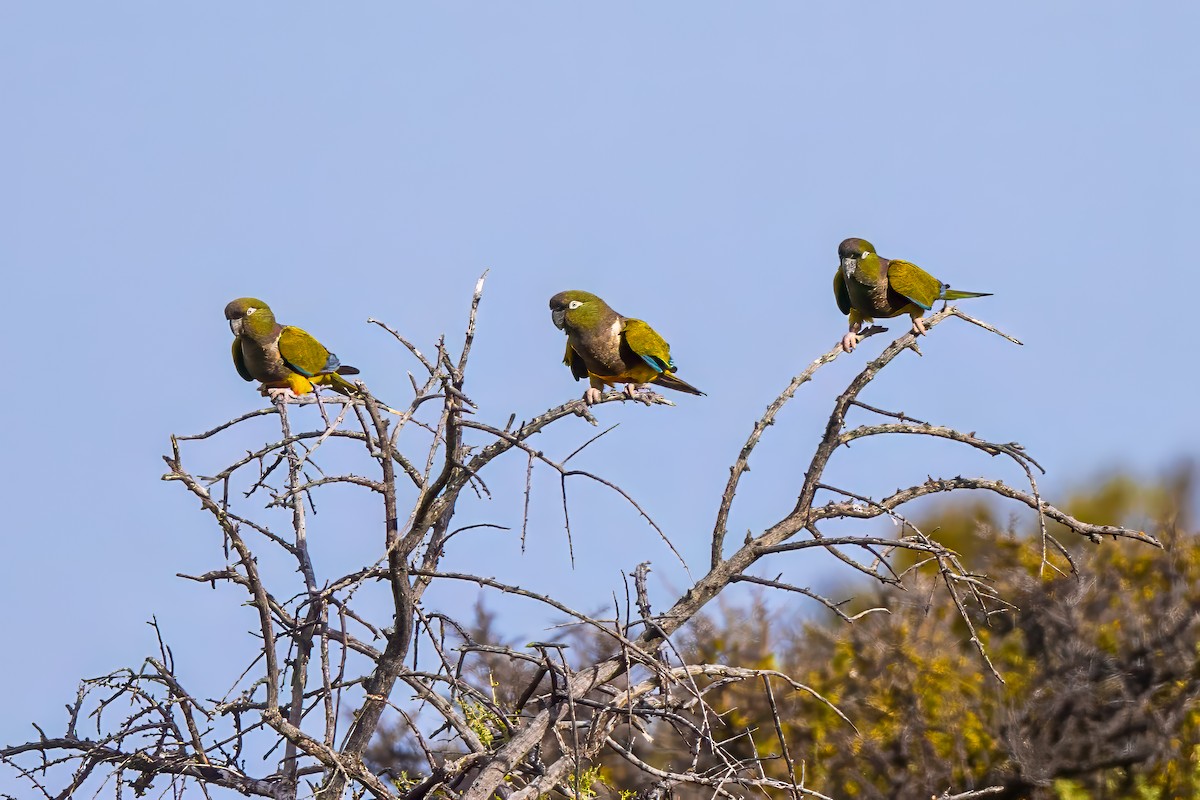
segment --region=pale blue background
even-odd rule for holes
[[[491,268],[467,390],[490,422],[529,416],[582,392],[561,364],[562,336],[550,324],[546,298],[562,288],[588,288],[668,335],[683,377],[709,392],[671,409],[605,405],[597,416],[622,425],[577,460],[632,490],[702,573],[718,494],[739,447],[769,399],[845,331],[830,292],[837,243],[849,234],[870,237],[884,255],[910,258],[959,288],[995,292],[967,308],[1026,341],[1022,349],[953,321],[890,369],[863,399],[1002,440],[1019,439],[1052,470],[1042,484],[1052,498],[1112,468],[1152,476],[1173,460],[1197,453],[1194,230],[1198,209],[1197,5],[1189,3],[910,3],[396,4],[7,3],[0,7],[0,263],[7,278],[2,332],[10,367],[0,490],[5,517],[0,596],[8,612],[0,679],[0,744],[33,737],[32,718],[55,736],[78,677],[137,663],[155,647],[146,619],[157,613],[196,692],[218,695],[232,678],[222,647],[244,648],[254,617],[234,590],[211,591],[172,576],[219,566],[219,537],[181,487],[159,482],[169,434],[197,432],[262,402],[230,367],[224,303],[250,293],[322,338],[386,400],[406,402],[410,359],[366,317],[390,321],[428,350],[443,330],[457,340],[476,276]],[[659,605],[683,579],[654,535],[603,491],[579,485],[572,494],[578,567],[568,571],[554,478],[538,476],[528,554],[520,556],[515,533],[479,535],[449,563],[555,593],[585,610],[610,604],[622,570],[652,559]],[[771,430],[734,514],[731,541],[787,512],[836,392],[885,340],[878,337],[821,372]],[[947,448],[895,440],[841,454],[829,479],[876,494],[938,471],[1020,478],[1009,466]],[[318,517],[313,538],[328,556],[378,547],[377,509],[349,502]],[[495,502],[464,507],[466,518],[519,526],[525,459],[514,456],[491,473]],[[561,458],[592,432],[574,419],[540,445]],[[802,583],[821,579],[805,556],[764,569]],[[504,622],[518,636],[546,638],[538,615]],[[467,589],[443,596],[457,612],[469,608],[477,594]],[[226,441],[230,453],[259,441]]]

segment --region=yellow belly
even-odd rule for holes
[[[634,365],[615,375],[602,375],[589,371],[590,376],[608,386],[618,383],[635,383],[639,384],[650,383],[659,378],[659,373],[647,364],[642,363]]]

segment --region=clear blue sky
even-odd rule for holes
[[[1200,449],[1193,308],[1200,149],[1195,3],[915,3],[389,4],[7,3],[0,7],[0,259],[7,281],[3,333],[14,375],[0,461],[5,553],[0,568],[8,647],[0,663],[0,744],[32,737],[31,718],[56,734],[78,677],[137,663],[154,648],[145,620],[157,612],[187,676],[215,694],[228,680],[219,630],[254,626],[241,596],[172,577],[220,566],[219,538],[179,486],[159,482],[169,434],[196,432],[262,403],[231,369],[224,303],[253,294],[324,340],[384,398],[404,403],[411,360],[365,318],[385,319],[427,348],[443,330],[457,337],[475,277],[491,269],[468,390],[491,422],[533,415],[583,391],[561,364],[562,335],[552,327],[545,301],[561,288],[588,288],[668,335],[682,376],[710,393],[670,409],[605,405],[598,416],[622,425],[579,460],[632,490],[702,572],[719,489],[752,422],[792,375],[835,342],[846,327],[830,294],[838,241],[853,234],[871,239],[884,255],[910,258],[959,288],[995,292],[968,309],[1026,341],[1023,349],[952,322],[890,370],[863,399],[1002,440],[1019,439],[1051,470],[1043,485],[1051,496],[1113,467],[1149,474]],[[514,533],[478,539],[457,563],[597,609],[621,588],[619,571],[651,558],[659,603],[682,579],[655,537],[600,490],[574,494],[578,568],[568,573],[552,479],[538,482],[529,553],[521,557]],[[775,521],[790,505],[834,395],[884,338],[827,368],[782,416],[748,477],[731,535]],[[992,460],[892,441],[841,454],[830,477],[872,493],[923,480],[933,470],[1020,477]],[[505,496],[464,510],[473,518],[519,525],[524,460],[516,457],[493,473]],[[353,510],[315,537],[375,540],[374,510]],[[574,420],[544,444],[562,456],[592,432]],[[814,576],[797,558],[776,568],[801,583]],[[448,600],[469,607],[473,592]]]

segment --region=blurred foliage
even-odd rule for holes
[[[848,717],[853,727],[820,700],[771,678],[779,727],[762,681],[725,682],[709,687],[710,713],[695,712],[692,723],[710,725],[715,739],[738,758],[760,757],[767,776],[797,782],[837,798],[927,798],[997,786],[988,798],[1200,800],[1200,536],[1193,517],[1194,470],[1182,466],[1162,481],[1148,485],[1117,474],[1075,493],[1063,508],[1090,521],[1139,527],[1159,537],[1163,550],[1132,541],[1087,542],[1052,524],[1048,531],[1068,545],[1077,573],[1050,547],[1044,555],[1039,527],[1027,517],[1001,521],[991,506],[976,502],[941,505],[915,523],[923,532],[953,548],[978,577],[992,584],[1013,607],[987,614],[967,603],[967,610],[1003,684],[990,675],[936,570],[903,550],[891,557],[897,573],[911,568],[904,587],[866,585],[857,593],[860,606],[886,608],[847,625],[833,616],[799,625],[760,601],[741,606],[727,604],[692,625],[678,645],[684,661],[777,670],[805,684]],[[670,771],[705,770],[717,765],[713,752],[692,752],[677,728],[663,722],[646,733],[625,728],[615,737],[648,764]],[[626,797],[652,790],[645,776],[611,753],[587,772],[587,796]],[[473,668],[507,713],[533,673],[505,659],[484,657]],[[664,795],[660,784],[655,797],[711,798],[713,789],[677,785]],[[496,621],[481,610],[473,641],[496,641]],[[571,645],[591,656],[607,647],[600,638],[577,633]],[[400,736],[372,754],[376,764],[404,751]]]
[[[791,756],[809,787],[840,798],[914,798],[1000,786],[999,798],[1135,798],[1153,800],[1200,798],[1200,538],[1190,508],[1196,489],[1193,470],[1184,466],[1159,483],[1148,486],[1118,474],[1073,495],[1064,506],[1072,515],[1100,523],[1130,525],[1152,531],[1164,544],[1162,551],[1131,541],[1082,542],[1054,524],[1048,530],[1069,545],[1078,575],[1052,550],[1045,556],[1061,570],[1043,568],[1039,529],[1021,531],[1013,520],[1002,529],[992,508],[982,503],[945,504],[916,523],[925,533],[958,551],[965,563],[992,583],[1014,609],[971,617],[1004,684],[996,682],[968,640],[969,633],[931,564],[916,567],[905,591],[896,587],[868,588],[860,603],[889,609],[847,625],[833,619],[791,628],[759,607],[739,613],[726,610],[695,631],[685,658],[779,669],[813,688],[854,722],[857,732],[819,701],[799,693],[776,691]],[[744,729],[760,753],[781,751],[764,694],[743,683],[714,701],[731,729]],[[907,550],[893,560],[898,572],[918,563]],[[776,758],[774,776],[787,779],[787,764]]]

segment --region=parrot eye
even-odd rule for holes
[[[245,312],[247,316],[251,315],[257,311],[258,309],[254,307],[248,307]]]
[[[584,304],[580,301],[576,300],[573,300],[568,303],[568,309],[573,310],[579,308]]]

